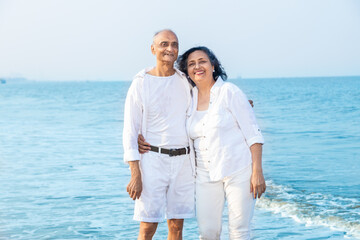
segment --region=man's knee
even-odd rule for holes
[[[183,226],[183,224],[184,220],[182,219],[170,219],[169,218],[168,223],[169,232],[182,232]]]
[[[157,227],[158,223],[141,222],[140,224],[139,239],[151,239],[154,234],[155,234]]]

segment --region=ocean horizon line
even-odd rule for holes
[[[130,82],[133,80],[131,79],[122,80],[116,79],[96,79],[92,80],[86,79],[80,79],[64,80],[46,79],[48,80],[38,79],[30,79],[22,77],[16,78],[12,78],[0,77],[1,80],[5,80],[6,83],[10,83],[12,82],[16,83],[27,82]],[[247,80],[261,80],[270,79],[268,80],[280,79],[284,80],[285,79],[291,80],[300,79],[325,79],[329,78],[333,79],[344,78],[360,78],[360,75],[343,75],[339,76],[293,76],[271,77],[240,77],[242,76],[228,78],[228,80],[240,80],[238,79]]]

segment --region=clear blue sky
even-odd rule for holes
[[[171,0],[163,1],[157,0],[132,1],[107,0],[0,0],[0,77],[24,77],[36,80],[130,80],[134,74],[144,67],[155,65],[155,59],[149,51],[153,33],[164,28],[171,28],[178,34],[180,45],[180,53],[193,46],[202,45],[210,47],[220,59],[231,78],[241,76],[245,78],[260,77],[329,76],[360,75],[360,0],[232,0],[185,0],[179,1]]]

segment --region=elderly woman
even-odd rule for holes
[[[186,51],[177,61],[180,71],[185,72],[195,85],[192,91],[192,109],[188,110],[187,128],[188,134],[192,141],[190,143],[195,151],[196,167],[196,212],[200,235],[200,239],[220,239],[222,223],[222,216],[225,200],[228,202],[229,231],[230,239],[250,239],[250,222],[252,218],[256,198],[261,196],[265,191],[266,187],[262,169],[262,145],[264,141],[253,112],[252,108],[243,92],[233,84],[225,82],[227,76],[216,56],[207,47],[195,47]]]

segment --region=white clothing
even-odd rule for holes
[[[191,114],[188,118],[187,125],[187,130],[193,142],[196,154],[196,162],[204,163],[202,167],[197,167],[196,190],[196,209],[200,238],[210,240],[220,239],[224,204],[226,199],[228,203],[229,219],[229,231],[230,239],[250,239],[250,223],[254,211],[255,201],[250,191],[250,180],[252,171],[250,146],[255,143],[263,143],[264,141],[254,115],[252,108],[243,92],[233,84],[224,82],[220,77],[211,88],[208,112],[201,119],[197,110],[198,92],[197,88],[193,88],[193,98]],[[200,161],[197,160],[200,155]]]
[[[179,75],[176,72],[174,75],[167,77],[159,77],[146,74],[145,77],[146,81],[149,81],[149,101],[146,136],[146,141],[152,145],[165,148],[181,148],[189,145],[185,126],[186,116],[186,112],[188,108],[188,104],[185,100],[187,99],[187,92],[189,89],[184,87],[183,81]]]
[[[146,222],[160,222],[164,221],[164,218],[171,219],[181,219],[194,217],[194,177],[193,177],[190,164],[189,154],[171,157],[167,155],[150,151],[143,155],[140,165],[143,186],[143,190],[139,199],[135,199],[134,220]]]
[[[137,139],[140,132],[150,144],[176,145],[179,148],[187,147],[189,143],[185,126],[186,111],[190,105],[191,98],[190,85],[187,79],[183,73],[176,69],[176,73],[173,75],[174,81],[170,80],[175,86],[177,92],[175,92],[170,82],[163,81],[162,77],[157,77],[153,78],[146,74],[151,68],[142,71],[136,75],[128,91],[125,104],[124,115],[123,143],[124,149],[124,162],[139,160],[142,180],[142,192],[140,198],[135,201],[134,219],[139,221],[152,222],[159,222],[164,220],[165,214],[168,219],[177,218],[181,219],[193,217],[194,205],[194,176],[195,172],[194,161],[194,152],[192,151],[188,154],[172,157],[164,154],[151,152],[140,155],[138,151],[138,146]],[[174,94],[174,98],[171,98],[171,105],[168,101],[168,95],[165,91],[170,89],[170,94]],[[166,126],[173,117],[179,120],[174,123]],[[156,143],[149,142],[147,138],[148,133]],[[161,87],[161,83],[163,83],[164,91],[158,96]],[[163,104],[169,104],[163,113]],[[168,116],[165,114],[177,114],[175,116]],[[173,142],[170,138],[176,135]],[[171,109],[169,107],[180,108],[180,109]],[[174,101],[180,101],[180,103],[174,103]],[[167,76],[163,79],[169,80]],[[166,117],[170,120],[165,121]]]
[[[251,157],[250,146],[256,143],[264,143],[261,132],[257,124],[253,110],[244,93],[238,87],[231,83],[226,83],[219,77],[211,89],[208,113],[205,118],[204,133],[205,133],[204,140],[206,143],[205,149],[208,153],[210,180],[217,181],[229,176],[238,171],[240,171],[249,166],[252,162]],[[193,119],[194,113],[197,108],[198,90],[195,86],[192,90],[193,95],[192,102],[192,109],[188,113],[187,128],[188,134]],[[193,147],[192,141],[190,141],[191,147]]]
[[[136,74],[128,91],[125,103],[124,114],[123,142],[124,154],[124,162],[140,160],[141,162],[141,157],[138,151],[138,146],[137,139],[140,132],[147,140],[147,118],[149,113],[150,95],[150,83],[145,76],[153,67],[151,67],[143,70]],[[186,93],[186,98],[184,100],[189,108],[191,101],[191,87],[184,73],[175,68],[176,74],[180,76]],[[195,176],[195,155],[193,151],[190,151],[190,155],[192,171]]]
[[[205,150],[206,146],[204,127],[205,123],[205,117],[207,113],[207,110],[203,111],[198,111],[198,110],[194,112],[194,116],[189,130],[189,137],[193,140],[194,144],[195,155],[196,161],[196,169],[208,170],[208,165],[209,163],[207,155],[207,151]]]
[[[229,230],[229,237],[231,240],[240,239],[250,239],[250,223],[254,212],[255,200],[250,192],[250,179],[252,171],[250,164],[249,166],[234,175],[226,177],[223,179],[215,182],[210,180],[209,172],[198,169],[197,171],[196,186],[196,212],[200,236],[199,239],[216,240],[220,239],[222,224],[222,218],[225,199],[226,198],[228,204]]]

